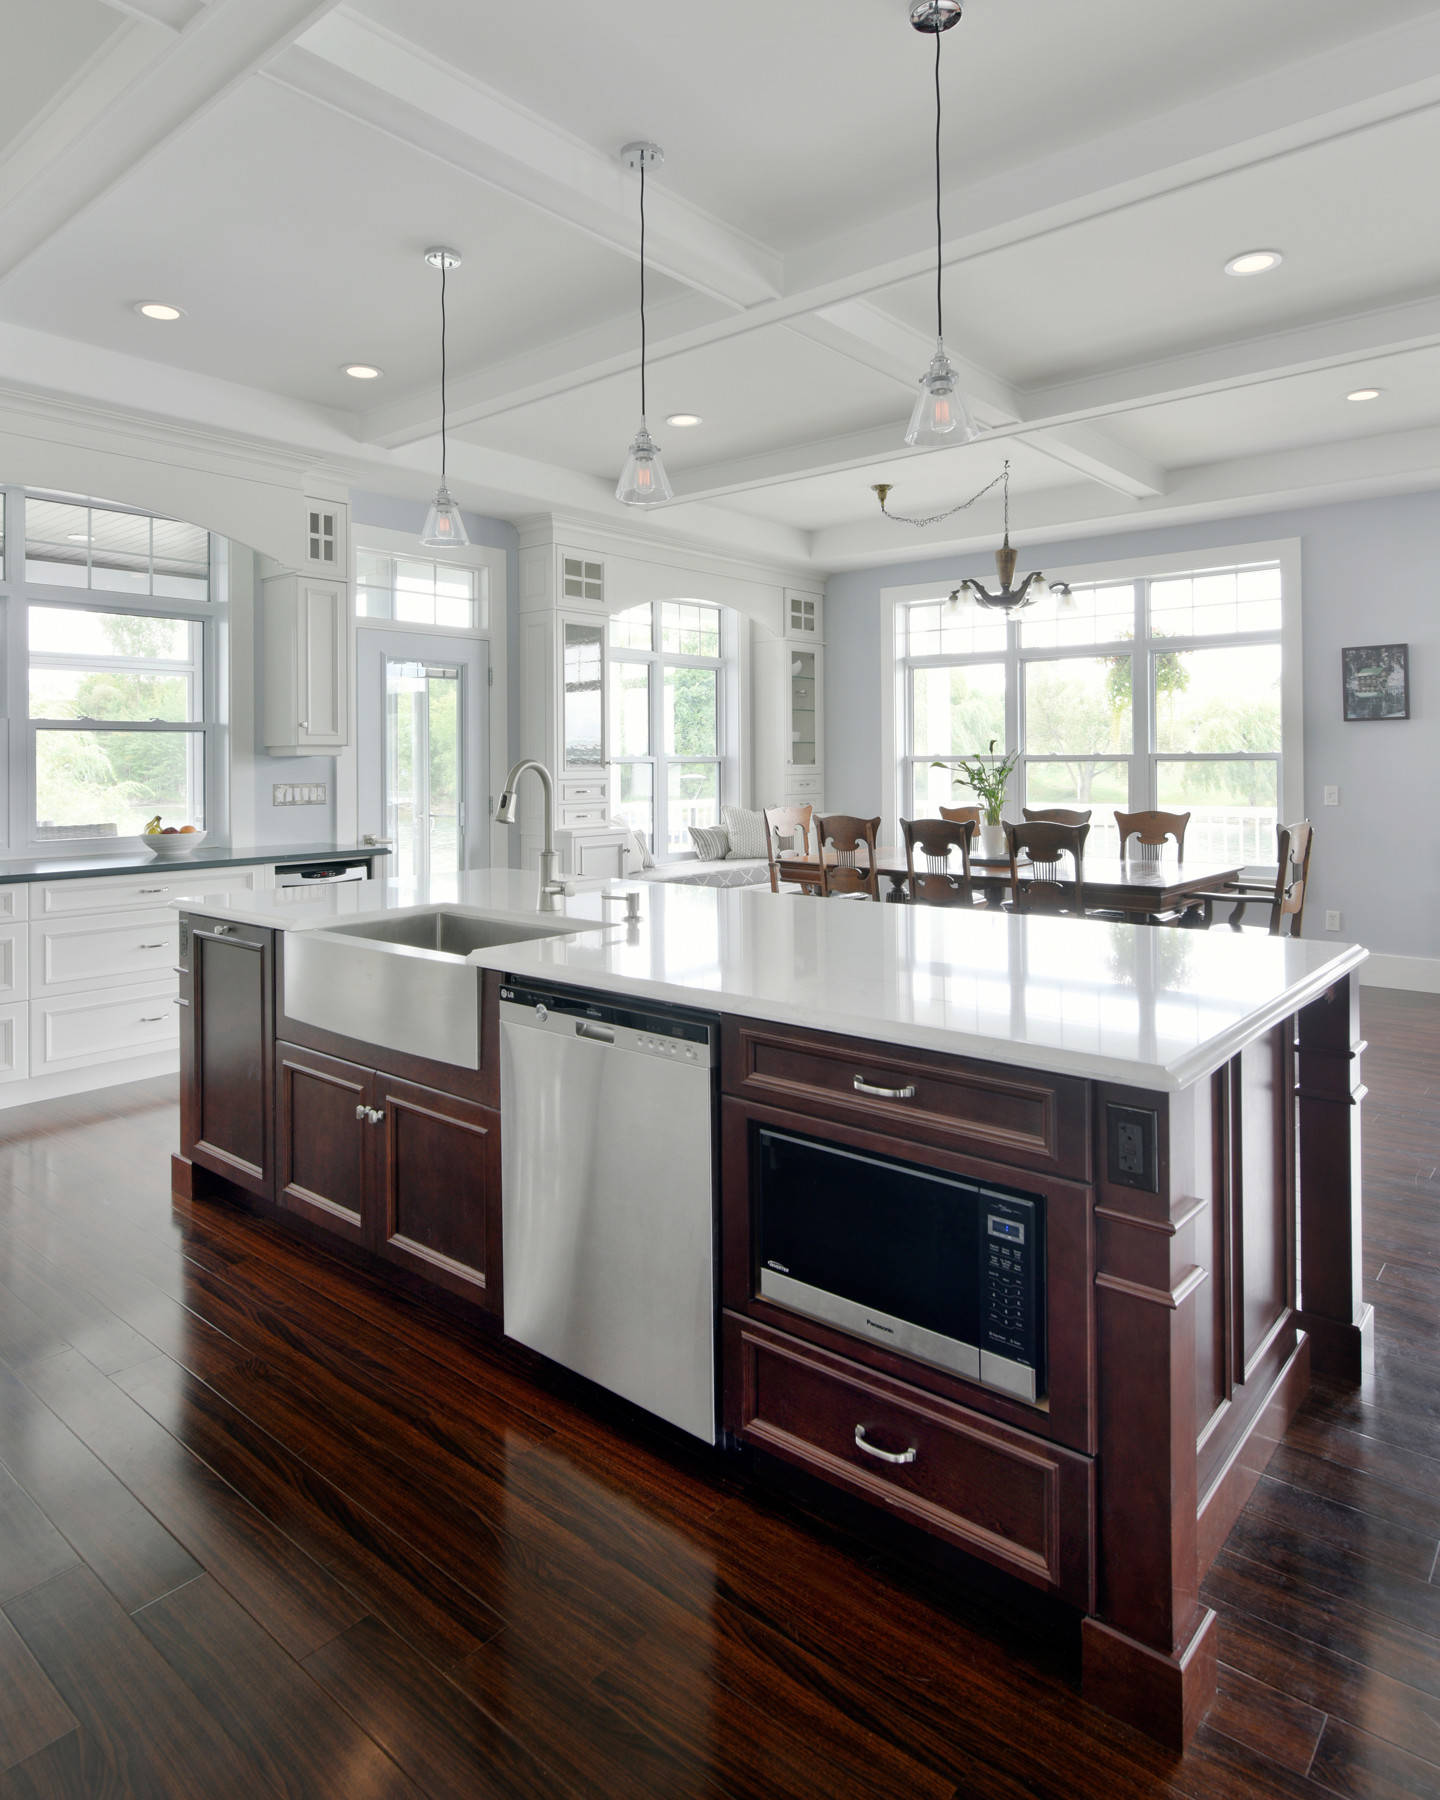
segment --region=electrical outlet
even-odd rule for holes
[[[1326,785],[1323,791],[1323,802],[1326,807],[1338,806],[1340,802],[1340,791],[1338,785]]]
[[[1342,927],[1342,913],[1338,910],[1327,910],[1325,914],[1325,930],[1330,931],[1339,931]]]
[[[1110,1180],[1117,1184],[1152,1192],[1157,1191],[1157,1170],[1158,1118],[1152,1110],[1112,1104],[1107,1105],[1108,1172]]]

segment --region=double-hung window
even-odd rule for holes
[[[637,606],[612,616],[609,627],[609,731],[611,808],[643,835],[659,857],[690,852],[689,827],[717,824],[723,795],[725,695],[722,620],[719,606],[693,601],[670,601]]]
[[[205,827],[221,778],[213,693],[216,572],[209,533],[198,527],[113,507],[11,490],[8,494],[9,645],[25,675],[23,763],[31,844],[136,837],[158,813],[166,825]]]
[[[1287,628],[1287,558],[1280,553],[1218,566],[1169,567],[1075,584],[1073,609],[1063,614],[1048,604],[1009,618],[931,596],[900,601],[895,610],[900,812],[933,817],[941,804],[973,804],[971,792],[955,783],[956,762],[1019,746],[1022,758],[1011,783],[1007,818],[1019,819],[1021,806],[1091,810],[1090,853],[1117,854],[1116,809],[1190,812],[1186,854],[1263,863],[1275,858],[1275,826],[1287,799],[1287,759],[1291,765],[1290,804],[1299,805],[1298,635]]]

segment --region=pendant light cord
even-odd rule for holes
[[[941,146],[941,124],[942,108],[940,66],[942,35],[938,30],[935,35],[935,92],[936,114],[935,137],[935,206],[937,253],[936,285],[937,341],[943,342],[943,235],[941,205],[942,177]]]
[[[442,455],[441,486],[445,488],[447,481],[447,318],[446,293],[448,256],[443,253],[440,259],[441,289],[440,307],[441,311],[441,396],[442,418]]]
[[[645,424],[647,411],[646,396],[646,371],[647,349],[646,314],[646,219],[645,196],[645,154],[642,150],[640,157],[640,322],[641,330],[641,368],[640,372],[642,425]]]

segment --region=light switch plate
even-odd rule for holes
[[[272,785],[272,804],[277,807],[323,805],[327,803],[327,783],[299,784],[277,783]]]
[[[1327,806],[1338,806],[1340,802],[1338,785],[1326,785],[1323,791],[1323,803]]]
[[[1325,914],[1325,930],[1330,931],[1339,931],[1342,927],[1342,913],[1338,910],[1327,910]]]

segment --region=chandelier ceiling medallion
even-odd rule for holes
[[[913,0],[909,7],[910,22],[915,31],[935,36],[935,147],[936,309],[936,347],[930,365],[920,379],[920,387],[904,442],[916,446],[959,444],[974,440],[980,433],[958,388],[958,375],[945,350],[943,331],[943,259],[941,139],[942,105],[940,71],[942,35],[962,19],[961,0]]]
[[[620,154],[624,167],[639,174],[640,328],[641,351],[640,370],[640,422],[616,488],[616,500],[629,506],[648,507],[670,500],[674,495],[661,458],[661,448],[649,435],[646,417],[646,231],[645,186],[647,169],[663,166],[663,150],[653,142],[639,141],[624,145]]]
[[[1010,542],[1010,514],[1009,503],[1011,464],[1007,458],[1002,472],[969,498],[937,514],[924,517],[909,517],[889,512],[886,502],[894,484],[886,483],[873,485],[883,514],[896,522],[921,527],[932,525],[972,506],[997,486],[1003,486],[1004,539],[995,556],[1000,587],[993,593],[977,580],[966,578],[949,596],[952,605],[972,601],[984,608],[1011,613],[1053,597],[1059,611],[1074,611],[1075,604],[1069,584],[1062,582],[1052,583],[1038,570],[1024,576],[1017,587],[1014,582],[1018,554]]]

